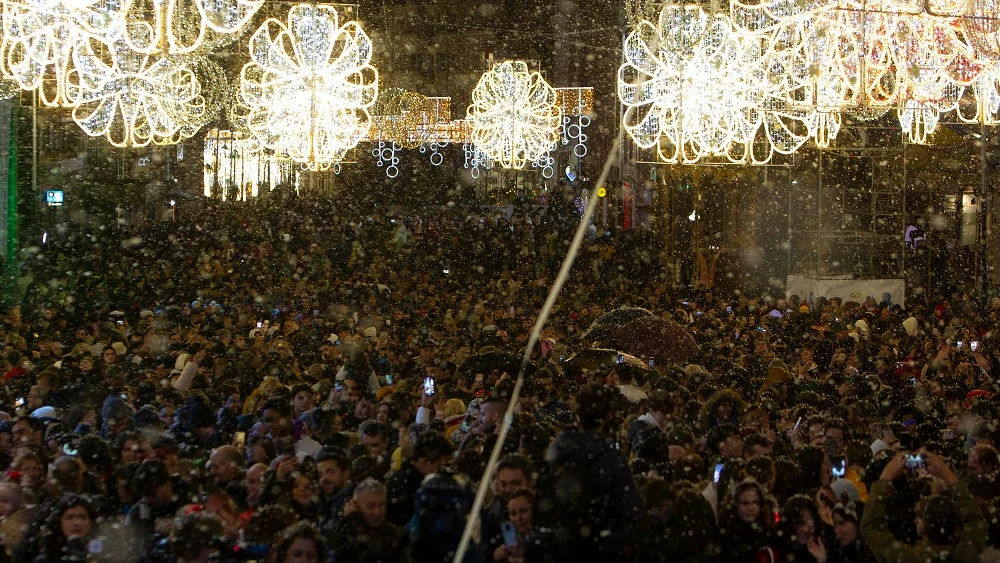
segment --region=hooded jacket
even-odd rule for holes
[[[106,398],[101,409],[102,424],[101,431],[101,437],[107,439],[111,437],[111,430],[108,424],[108,419],[114,419],[118,420],[125,419],[131,419],[131,410],[125,401],[116,395],[112,395]]]
[[[699,413],[698,421],[699,429],[703,432],[707,432],[712,428],[718,425],[729,423],[738,425],[746,409],[746,403],[742,397],[735,391],[731,389],[725,388],[719,390],[708,399],[702,406]],[[732,402],[734,406],[731,419],[727,420],[715,420],[715,414],[716,406],[724,400],[728,400]]]

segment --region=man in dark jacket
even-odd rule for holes
[[[673,412],[673,402],[667,392],[662,390],[656,390],[651,393],[646,403],[647,407],[647,412],[639,417],[628,426],[627,435],[633,451],[638,450],[642,443],[651,436],[664,434],[669,417]]]
[[[451,443],[441,434],[434,432],[425,432],[414,441],[412,460],[404,461],[400,469],[389,475],[388,482],[388,520],[394,524],[403,525],[409,522],[413,514],[415,497],[425,476],[439,471],[451,457],[453,450]]]
[[[331,545],[335,560],[356,563],[402,563],[406,558],[407,539],[402,527],[389,523],[386,518],[387,493],[385,485],[371,477],[363,481],[354,488],[353,496],[345,508],[345,516],[335,524],[331,538]]]
[[[133,551],[141,561],[148,561],[153,547],[158,540],[168,535],[176,512],[180,505],[175,498],[170,474],[165,464],[158,460],[147,460],[140,465],[133,478],[133,488],[141,497],[140,501],[130,508],[126,518],[126,525],[135,543]]]
[[[582,387],[577,395],[577,414],[580,424],[579,428],[562,431],[553,443],[550,456],[553,473],[555,477],[557,501],[560,514],[556,531],[560,552],[568,555],[566,560],[626,561],[626,550],[632,527],[645,512],[642,500],[627,464],[627,459],[606,431],[611,428],[617,402],[620,398],[617,389],[594,384]]]
[[[341,450],[330,448],[324,448],[316,458],[316,468],[318,476],[322,510],[319,525],[324,534],[329,535],[343,516],[345,505],[352,497],[355,488],[351,480],[351,459]]]

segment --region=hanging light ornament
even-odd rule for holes
[[[561,112],[556,103],[556,93],[538,72],[529,71],[527,64],[522,61],[506,61],[498,64],[482,75],[472,94],[472,104],[467,108],[468,119],[472,128],[471,139],[475,147],[506,169],[524,169],[526,165],[538,159],[552,148],[559,140],[558,130],[561,122]]]
[[[250,39],[250,62],[243,67],[240,78],[240,99],[248,108],[247,126],[263,145],[312,169],[328,169],[364,138],[372,124],[369,108],[374,104],[378,95],[378,73],[371,64],[372,42],[358,23],[351,20],[340,27],[336,10],[330,5],[299,4],[290,9],[286,24],[274,18],[267,19]]]
[[[668,163],[694,163],[706,157],[718,157],[732,162],[760,164],[770,161],[775,152],[787,154],[796,151],[806,140],[806,114],[791,104],[793,87],[780,78],[786,73],[779,59],[767,56],[775,50],[776,43],[749,33],[736,33],[727,15],[709,15],[700,6],[668,4],[662,8],[657,24],[643,19],[625,39],[624,62],[618,73],[618,96],[625,107],[624,128],[639,147],[656,150],[659,160]]]
[[[196,52],[208,52],[219,46],[232,42],[263,4],[264,0],[127,0],[129,5],[125,15],[124,38],[129,48],[136,52],[144,54],[184,54]]]
[[[185,64],[171,58],[136,53],[128,49],[121,40],[115,44],[111,63],[91,66],[89,74],[98,77],[99,86],[95,88],[80,79],[85,73],[71,73],[67,90],[76,103],[72,115],[75,122],[90,136],[103,136],[115,147],[141,147],[151,144],[168,144],[194,133],[191,128],[203,118],[209,109],[201,92],[201,86],[194,72]],[[77,59],[76,64],[81,67],[81,61]]]
[[[979,81],[979,76],[994,63],[972,44],[968,26],[969,18],[958,17],[973,8],[966,0],[828,0],[806,4],[795,0],[773,0],[755,3],[732,0],[731,11],[733,22],[742,29],[772,37],[775,42],[786,46],[784,56],[792,58],[790,78],[797,86],[797,103],[816,112],[817,116],[810,132],[822,147],[836,136],[841,114],[847,112],[862,118],[874,118],[895,107],[904,134],[911,142],[922,143],[937,125],[941,114],[957,108],[963,93],[978,96],[987,83]]]
[[[107,46],[108,38],[124,26],[124,14],[130,0],[3,0],[3,38],[0,44],[0,67],[4,76],[13,79],[26,91],[37,90],[40,103],[50,107],[69,107],[75,105],[67,90],[68,76],[74,72],[84,72],[74,66],[74,59],[82,56],[93,58]],[[85,81],[94,77],[81,77]]]

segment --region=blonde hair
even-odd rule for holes
[[[466,411],[466,405],[459,399],[453,398],[446,401],[442,409],[442,413],[445,419],[464,414]]]

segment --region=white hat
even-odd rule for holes
[[[54,407],[48,406],[44,406],[39,408],[32,412],[30,416],[33,418],[56,418],[56,411]]]
[[[840,501],[842,497],[846,495],[848,501],[855,502],[860,501],[860,494],[857,488],[850,480],[843,478],[832,481],[830,486],[834,493],[837,500]]]
[[[117,356],[122,357],[127,353],[127,349],[125,345],[121,342],[115,342],[110,346],[116,352]]]
[[[139,316],[141,318],[149,317],[153,317],[154,315],[153,311],[146,309],[140,311]]]
[[[264,331],[260,328],[253,328],[249,333],[249,334],[248,338],[252,340],[255,339],[258,334],[264,334]]]

